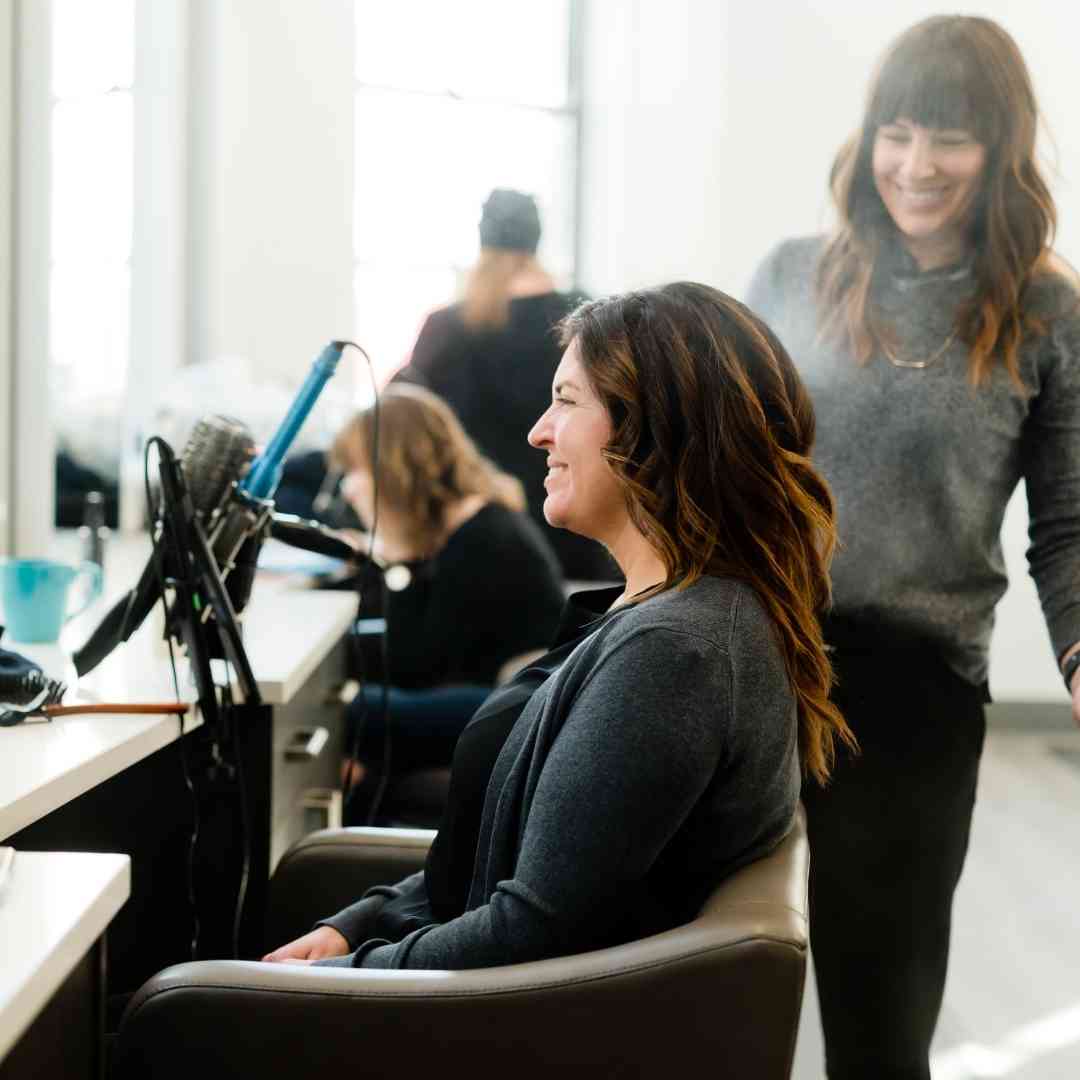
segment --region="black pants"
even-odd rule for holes
[[[860,742],[861,754],[853,757],[843,750],[829,785],[823,790],[810,780],[804,786],[810,847],[810,936],[820,1000],[829,1080],[929,1080],[929,1048],[941,1005],[947,965],[953,895],[966,855],[985,725],[983,707],[987,692],[956,676],[932,650],[918,647],[878,648],[864,639],[859,645],[839,645],[833,659],[840,681],[834,697]]]

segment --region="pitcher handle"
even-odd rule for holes
[[[102,590],[102,569],[97,564],[89,561],[83,561],[77,568],[77,576],[89,576],[89,583],[86,587],[83,601],[75,609],[68,612],[65,616],[65,622],[79,615],[98,599]]]

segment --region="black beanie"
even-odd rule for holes
[[[536,253],[541,231],[538,209],[535,200],[529,195],[510,189],[495,188],[484,203],[479,227],[481,247],[505,249]]]

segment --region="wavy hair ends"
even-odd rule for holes
[[[993,20],[970,16],[933,16],[906,30],[887,51],[873,80],[860,130],[840,148],[830,175],[830,186],[839,221],[819,263],[816,285],[823,333],[845,336],[859,363],[866,363],[891,333],[873,309],[872,286],[879,259],[896,230],[876,189],[872,171],[873,145],[878,128],[902,117],[925,127],[967,130],[987,149],[985,172],[969,235],[976,286],[971,300],[956,313],[957,337],[969,347],[969,380],[975,387],[987,379],[995,363],[1003,363],[1016,389],[1023,391],[1018,352],[1025,334],[1044,334],[1047,327],[1024,307],[1025,290],[1036,274],[1055,272],[1050,252],[1057,219],[1053,199],[1037,163],[1035,150],[1039,113],[1028,69],[1014,39]]]
[[[829,601],[828,566],[835,543],[834,508],[830,489],[809,460],[814,437],[814,414],[808,394],[786,351],[766,325],[745,306],[711,287],[685,282],[585,303],[564,319],[560,330],[564,346],[576,340],[582,366],[611,419],[613,434],[604,454],[622,486],[632,521],[662,557],[667,574],[663,588],[686,587],[704,574],[734,577],[752,586],[772,616],[798,706],[800,755],[805,771],[824,783],[832,766],[837,738],[854,747],[854,738],[829,696],[834,676],[824,647],[819,618]]]

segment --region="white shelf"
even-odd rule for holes
[[[0,890],[0,1036],[0,1060],[5,1056],[104,930],[130,894],[130,860],[127,855],[47,852],[17,852],[8,879]]]
[[[48,723],[24,723],[16,727],[0,729],[0,840],[15,833],[178,738],[180,730],[178,715],[88,715],[59,717]],[[195,726],[191,718],[185,718],[185,732]]]

